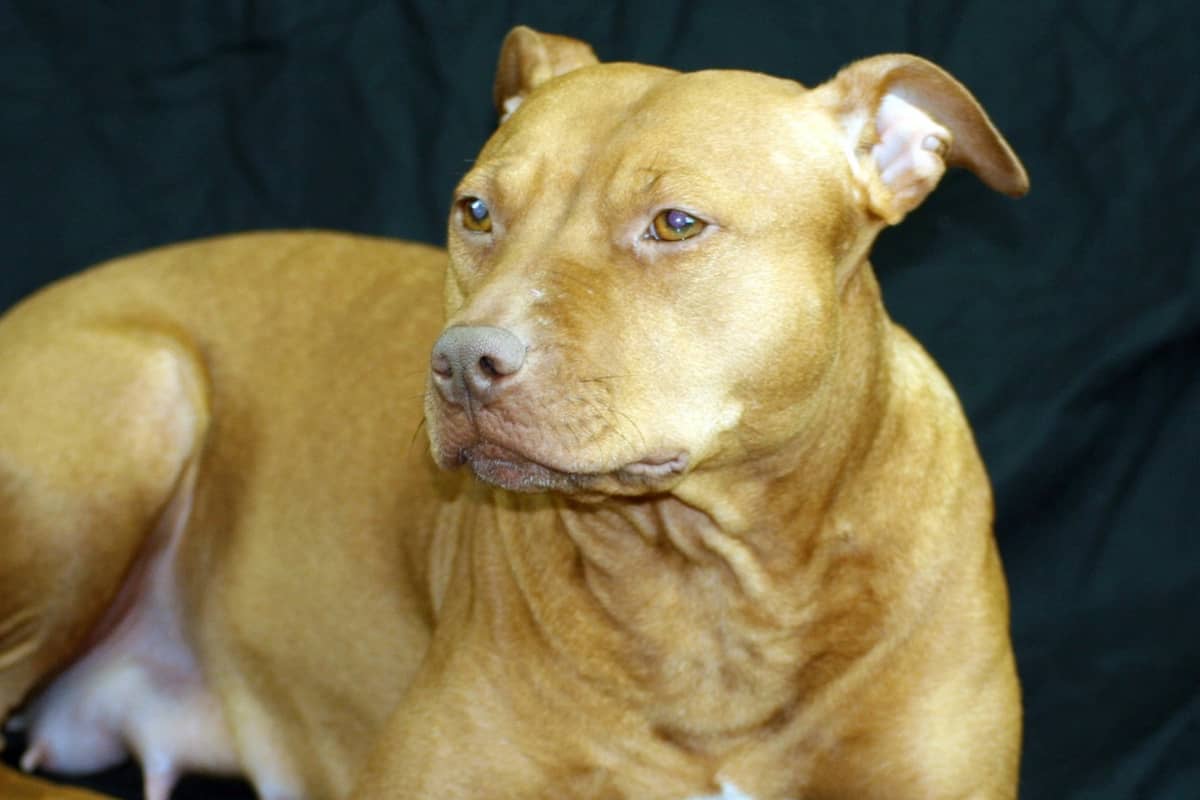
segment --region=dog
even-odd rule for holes
[[[25,770],[81,774],[137,757],[149,800],[165,800],[181,772],[243,775],[265,800],[304,798],[889,798],[1014,798],[1022,717],[989,484],[957,397],[928,354],[887,316],[867,255],[877,234],[918,206],[951,165],[968,168],[993,190],[1019,197],[1029,186],[1021,163],[968,90],[937,66],[909,54],[865,58],[814,89],[760,74],[599,63],[588,44],[519,27],[504,39],[494,87],[501,123],[455,192],[446,249],[322,232],[248,234],[168,247],[105,264],[38,293],[0,320],[0,714],[26,729]],[[82,797],[7,769],[0,777],[5,797]]]

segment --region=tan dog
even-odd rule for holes
[[[444,320],[438,309],[446,255],[430,248],[331,234],[255,234],[169,248],[110,264],[36,295],[0,324],[0,716],[43,689],[21,714],[31,743],[23,764],[63,772],[95,770],[134,752],[144,764],[149,798],[163,800],[181,770],[244,774],[264,798],[364,798],[734,798],[1012,798],[1015,794],[1021,716],[988,483],[956,397],[930,358],[887,317],[866,255],[877,233],[919,204],[949,165],[966,165],[994,189],[1017,196],[1028,187],[1022,167],[967,90],[930,63],[902,54],[859,61],[816,90],[761,75],[597,64],[586,44],[517,28],[504,43],[495,99],[506,118],[458,189],[450,224]],[[38,797],[45,785],[4,772],[4,796]],[[433,460],[414,441],[422,394]]]

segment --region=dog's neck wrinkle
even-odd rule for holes
[[[555,496],[508,495],[496,510],[502,517],[510,510],[554,515],[554,526],[538,525],[535,538],[515,515],[489,531],[477,530],[477,547],[499,542],[508,563],[499,572],[494,561],[479,558],[476,563],[489,564],[487,576],[476,576],[473,590],[486,592],[497,581],[506,582],[517,591],[499,592],[503,613],[494,619],[508,631],[491,638],[496,642],[522,642],[521,659],[528,669],[531,647],[561,667],[545,674],[574,676],[562,690],[639,712],[650,726],[680,740],[699,741],[758,729],[795,700],[796,686],[788,680],[796,665],[810,659],[789,642],[781,623],[795,624],[796,614],[778,615],[769,609],[792,607],[782,595],[787,586],[774,583],[757,562],[760,552],[746,547],[743,564],[729,557],[730,548],[744,547],[701,512],[671,497],[588,505]]]
[[[578,503],[558,495],[506,495],[502,504],[517,512],[554,516],[553,526],[536,526],[541,533],[534,542],[514,516],[510,524],[497,520],[495,530],[476,534],[500,536],[513,579],[543,638],[559,640],[558,652],[591,653],[597,644],[611,643],[617,663],[631,658],[643,664],[632,671],[643,674],[646,653],[630,652],[630,640],[655,649],[655,639],[664,633],[662,621],[693,617],[694,628],[711,628],[721,609],[738,607],[750,601],[744,597],[746,581],[727,557],[728,544],[717,543],[727,537],[707,515],[669,496],[646,499],[616,499],[597,504]],[[662,641],[664,651],[672,644]]]
[[[556,505],[555,513],[577,556],[572,569],[559,575],[552,593],[543,590],[525,597],[531,614],[539,620],[539,635],[558,659],[566,659],[590,687],[639,711],[655,731],[680,745],[719,756],[787,721],[790,708],[879,644],[878,626],[870,622],[879,602],[865,582],[874,571],[870,559],[852,548],[817,547],[808,566],[789,575],[768,565],[785,530],[757,529],[754,543],[720,529],[710,517],[672,497],[601,508]],[[596,669],[598,651],[605,653],[603,670]]]

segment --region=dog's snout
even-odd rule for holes
[[[502,328],[487,326],[453,326],[444,331],[435,344],[431,358],[433,381],[445,399],[461,406],[470,398],[481,404],[489,403],[496,395],[524,365],[526,346],[516,335]]]

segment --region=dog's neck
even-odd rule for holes
[[[811,685],[796,677],[799,664],[829,657],[825,640],[838,639],[837,659],[851,659],[872,647],[881,618],[870,579],[875,573],[872,547],[854,536],[855,520],[837,513],[846,475],[859,474],[857,461],[871,457],[872,431],[888,412],[877,403],[888,396],[883,358],[887,321],[880,305],[877,314],[846,314],[846,319],[875,330],[845,331],[840,359],[852,359],[860,368],[838,370],[850,380],[876,382],[875,387],[836,387],[837,395],[859,406],[830,408],[826,419],[814,419],[815,440],[796,443],[772,459],[778,473],[764,480],[762,457],[740,470],[736,467],[691,476],[686,491],[654,497],[586,503],[557,495],[517,495],[496,491],[476,534],[476,546],[503,548],[508,576],[476,576],[475,591],[486,590],[489,580],[512,580],[526,604],[510,622],[524,617],[555,657],[577,659],[576,673],[610,685],[606,691],[628,691],[653,703],[658,725],[690,740],[763,725]],[[879,304],[878,289],[868,267],[845,290],[842,302]],[[836,674],[838,668],[824,659],[810,678]],[[528,515],[541,515],[548,524],[522,525]]]

